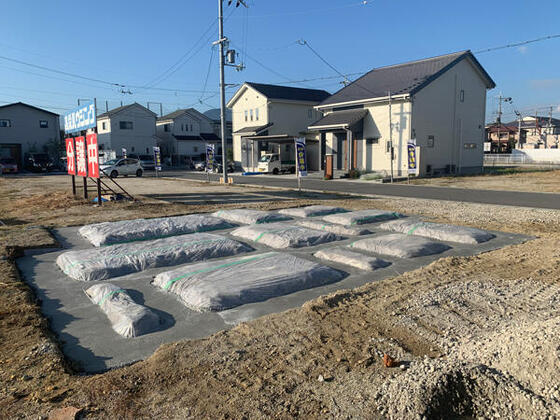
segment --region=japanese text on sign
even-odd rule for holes
[[[154,146],[153,149],[154,156],[155,168],[157,171],[161,171],[162,168],[161,163],[161,156],[160,147]]]
[[[87,177],[87,166],[86,149],[84,137],[80,136],[75,138],[76,167],[78,176]]]
[[[65,138],[66,146],[67,168],[68,174],[73,175],[77,174],[76,173],[75,161],[74,144],[73,138]]]
[[[89,177],[95,178],[99,178],[99,168],[98,151],[97,134],[93,133],[94,134],[88,134],[86,138],[87,148],[87,157]]]
[[[211,172],[214,168],[215,160],[214,153],[215,149],[215,145],[213,144],[207,144],[206,147],[206,171]]]
[[[413,140],[409,140],[407,147],[408,161],[408,170],[409,174],[416,174],[417,170],[416,148],[416,143],[415,139],[411,139]]]
[[[64,120],[64,128],[65,132],[69,133],[74,132],[85,130],[96,126],[96,117],[95,106],[92,101],[88,101],[87,103],[71,111],[63,116]]]
[[[296,158],[296,163],[298,176],[307,176],[307,168],[306,149],[305,138],[295,138]]]

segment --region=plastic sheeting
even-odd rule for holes
[[[403,215],[399,213],[387,211],[369,209],[371,210],[363,210],[330,215],[324,217],[323,220],[329,222],[344,225],[358,225],[390,220],[403,217]]]
[[[79,233],[85,238],[89,240],[94,246],[100,246],[135,241],[156,239],[166,237],[191,233],[232,228],[231,224],[219,218],[203,214],[193,214],[184,216],[147,219],[140,219],[112,222],[107,222],[88,225],[84,226],[79,229]]]
[[[322,249],[314,254],[315,257],[328,261],[346,265],[367,271],[372,271],[379,268],[387,267],[390,263],[379,258],[366,255],[341,247]]]
[[[214,216],[234,223],[245,224],[256,224],[269,223],[288,220],[291,220],[291,217],[277,213],[250,209],[233,209],[231,210],[221,210],[211,214]]]
[[[295,208],[290,208],[279,210],[279,213],[290,216],[307,218],[305,217],[313,217],[329,215],[331,214],[347,212],[345,208],[329,206],[319,205],[312,205],[310,206]]]
[[[380,229],[413,235],[421,236],[439,240],[446,241],[469,244],[476,244],[486,242],[496,236],[481,229],[444,224],[424,222],[412,219],[404,219],[385,223],[379,226]]]
[[[297,248],[317,245],[342,239],[341,237],[331,232],[321,231],[293,225],[274,223],[276,224],[256,225],[251,225],[238,228],[231,232],[232,235],[266,245],[276,249],[291,248]]]
[[[154,285],[178,296],[187,307],[199,311],[219,311],[254,302],[264,301],[271,298],[335,282],[340,280],[347,275],[335,269],[288,254],[275,252],[270,252],[264,254],[233,258],[225,260],[188,265],[156,276],[153,281]]]
[[[160,320],[157,314],[156,314],[148,308],[133,301],[133,300],[126,291],[115,285],[108,283],[101,283],[90,287],[85,292],[86,294],[93,303],[99,305],[100,309],[107,315],[114,331],[125,338],[136,337],[157,330],[160,324]]]
[[[357,241],[350,244],[349,247],[378,254],[393,256],[403,258],[410,258],[438,254],[452,248],[449,245],[442,243],[429,240],[421,237],[404,235],[396,232],[396,234],[392,234],[363,239]]]
[[[217,235],[204,233],[189,234],[150,241],[146,241],[115,245],[99,248],[65,252],[58,256],[57,263],[63,272],[74,279],[82,281],[94,281],[115,277],[156,267],[175,265],[204,260],[211,258],[232,256],[244,252],[252,251],[251,247],[240,242]]]
[[[294,222],[298,225],[318,230],[322,230],[330,232],[341,235],[345,235],[356,236],[370,234],[373,232],[368,229],[357,226],[347,226],[325,222],[320,220],[299,220]]]

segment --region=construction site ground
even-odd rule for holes
[[[560,338],[557,331],[560,324],[560,211],[402,198],[364,198],[339,196],[299,195],[295,192],[156,179],[124,179],[123,184],[140,202],[111,202],[99,208],[71,196],[68,176],[0,178],[0,256],[0,418],[39,418],[55,414],[80,412],[85,418],[320,418],[448,418],[452,417],[553,418],[560,416]],[[270,209],[310,204],[330,204],[352,209],[377,208],[419,215],[429,220],[534,236],[533,240],[473,256],[443,258],[419,269],[314,299],[297,308],[265,316],[204,338],[165,344],[144,361],[98,375],[79,375],[65,359],[31,289],[22,280],[14,260],[26,249],[56,246],[50,229],[102,221],[204,212],[225,208],[246,207]],[[193,198],[182,204],[141,198],[165,190]],[[396,360],[395,367],[385,367],[381,359],[386,353]]]

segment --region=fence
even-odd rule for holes
[[[537,165],[541,164],[550,165],[560,165],[560,149],[530,149],[526,150],[513,150],[511,154],[484,154],[484,166],[516,165]]]

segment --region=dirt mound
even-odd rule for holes
[[[389,418],[413,418],[424,417],[432,419],[443,418],[447,419],[468,417],[501,418],[546,418],[558,413],[559,405],[553,402],[548,402],[525,387],[512,377],[482,364],[473,364],[430,359],[412,363],[407,371],[390,379],[383,384],[377,394],[379,412]]]

